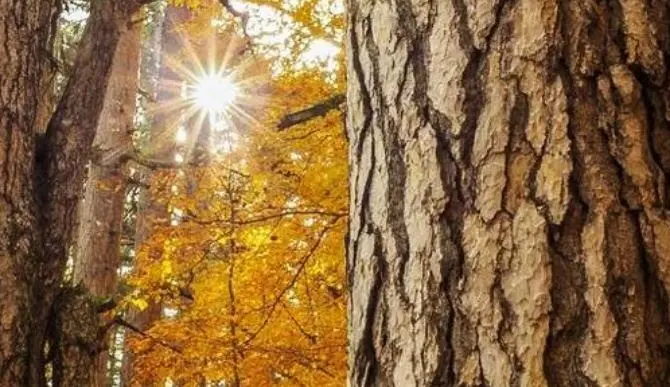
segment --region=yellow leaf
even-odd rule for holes
[[[134,298],[129,301],[135,306],[135,307],[141,311],[147,308],[148,306],[148,304],[146,300],[139,298]]]

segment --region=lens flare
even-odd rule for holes
[[[197,79],[195,84],[191,88],[191,97],[195,105],[209,114],[215,115],[229,110],[236,99],[238,92],[237,87],[230,78],[219,74],[206,74]]]
[[[185,164],[191,161],[195,149],[206,149],[213,156],[229,154],[236,148],[240,138],[236,132],[241,128],[252,127],[259,124],[252,113],[260,108],[263,102],[262,85],[266,84],[270,73],[263,67],[263,63],[251,56],[244,56],[240,49],[243,41],[235,38],[223,39],[218,35],[200,40],[191,41],[186,34],[180,34],[179,47],[173,47],[163,59],[166,70],[158,86],[158,96],[147,113],[159,123],[151,136],[153,147],[167,149],[171,144],[176,147],[173,161],[179,164]]]

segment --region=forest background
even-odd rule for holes
[[[342,42],[344,9],[338,0],[218,2],[213,0],[175,1],[151,3],[134,16],[117,49],[94,144],[93,161],[88,165],[85,195],[80,208],[77,244],[71,248],[65,285],[85,288],[96,296],[100,312],[98,358],[94,372],[97,385],[318,385],[343,385],[346,373],[346,319],[344,250],[347,198],[347,164],[342,112],[344,82]],[[69,74],[88,15],[88,2],[70,0],[60,18],[55,44],[57,76],[53,93],[59,94]]]

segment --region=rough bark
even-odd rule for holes
[[[124,174],[124,163],[119,163],[119,156],[132,149],[131,134],[133,129],[138,79],[142,23],[136,23],[122,34],[116,50],[103,107],[99,120],[96,134],[93,145],[95,156],[89,167],[84,199],[80,209],[76,255],[73,278],[75,284],[81,284],[95,300],[114,297],[117,287],[117,271],[120,265],[120,249],[121,227],[126,196],[127,180]],[[100,351],[96,361],[93,386],[107,386],[107,367],[109,334],[101,336]],[[109,324],[108,316],[101,316],[100,327]]]
[[[34,255],[38,237],[34,232],[37,225],[33,178],[36,124],[41,122],[38,102],[43,94],[42,83],[34,81],[40,79],[47,62],[43,59],[44,43],[50,40],[52,18],[55,13],[56,1],[18,0],[1,0],[0,5],[0,88],[0,274],[0,376],[0,385],[15,385],[14,381],[22,380],[28,368],[28,343],[29,331],[34,322],[31,312],[33,276],[40,263]]]
[[[75,387],[73,386],[92,387],[104,387],[110,384],[100,380],[100,371],[95,361],[100,359],[100,353],[105,353],[102,341],[105,329],[99,326],[99,320],[97,310],[97,304],[90,296],[88,290],[81,286],[64,289],[59,295],[54,306],[56,311],[53,321],[53,339],[51,347],[53,358],[53,364],[52,386]]]
[[[140,1],[93,2],[91,16],[79,50],[74,70],[44,135],[36,136],[44,107],[40,102],[44,92],[44,69],[51,56],[44,46],[49,42],[58,1],[24,1],[2,0],[0,4],[0,65],[2,72],[0,79],[0,163],[0,299],[0,385],[15,386],[23,385],[38,386],[45,385],[44,356],[47,326],[58,292],[76,219],[75,212],[83,183],[84,171],[107,83],[107,77],[120,31],[125,28],[130,16],[141,5]]]
[[[670,287],[670,227],[667,177],[670,172],[670,96],[666,61],[670,58],[670,3],[666,0],[619,0],[615,1],[545,0],[436,1],[396,0],[389,2],[348,0],[348,125],[351,173],[350,234],[348,243],[350,384],[410,386],[447,385],[535,386],[554,385],[662,386],[670,384],[670,321],[668,302]]]

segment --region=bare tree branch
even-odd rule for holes
[[[233,7],[229,0],[219,0],[220,4],[235,18],[239,19],[243,34],[246,41],[239,54],[244,54],[247,50],[251,50],[253,52],[252,38],[248,32],[248,24],[249,16],[248,12],[241,11]]]
[[[155,337],[145,332],[141,329],[120,317],[121,316],[117,316],[114,320],[115,323],[119,325],[127,328],[143,337],[147,338],[166,348],[183,355],[183,351],[175,346],[162,340]]]
[[[310,333],[305,330],[305,329],[291,312],[289,306],[288,308],[286,304],[287,303],[283,302],[281,304],[282,308],[286,311],[288,315],[294,324],[298,329],[312,344],[316,344],[318,339],[318,336]]]
[[[280,131],[288,129],[290,127],[306,122],[315,118],[324,116],[332,110],[337,109],[345,102],[346,98],[344,94],[337,94],[337,95],[316,104],[310,107],[287,115],[282,118],[278,124],[277,127]]]
[[[254,351],[261,352],[271,353],[288,356],[298,364],[306,368],[318,370],[328,376],[334,378],[336,375],[326,368],[327,364],[319,365],[319,363],[323,364],[326,361],[309,356],[298,349],[286,347],[276,346],[275,348],[271,348],[259,346],[250,346],[249,349]],[[322,347],[319,349],[323,349],[327,347]]]
[[[218,224],[233,225],[246,225],[265,222],[271,220],[292,216],[321,216],[334,218],[334,220],[337,220],[348,215],[347,211],[337,212],[316,209],[314,210],[297,210],[287,209],[280,212],[261,216],[244,219],[232,222],[232,221],[225,219],[201,219],[188,210],[184,219],[200,225],[214,225]]]

